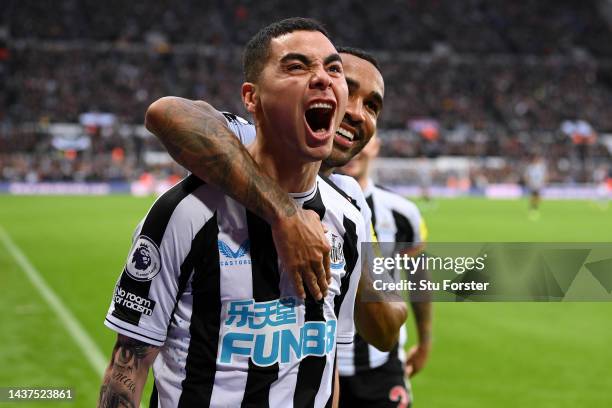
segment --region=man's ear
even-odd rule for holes
[[[255,114],[258,101],[258,94],[256,90],[256,85],[250,82],[246,82],[242,84],[241,92],[244,105],[248,112],[252,114]]]

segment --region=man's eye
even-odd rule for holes
[[[373,102],[366,102],[365,106],[371,111],[376,114],[378,114],[379,110],[379,108],[377,104]]]
[[[303,69],[303,65],[301,64],[292,64],[288,66],[288,70],[291,71],[299,70]]]
[[[328,68],[331,72],[342,73],[342,66],[338,64],[334,64],[336,65],[332,65]]]

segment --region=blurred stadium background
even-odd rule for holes
[[[326,24],[338,44],[371,49],[381,61],[386,84],[385,109],[379,124],[383,157],[377,163],[376,180],[409,196],[419,196],[425,179],[434,203],[419,201],[433,241],[612,241],[612,210],[608,207],[612,186],[612,1],[526,0],[512,2],[488,0],[405,0],[366,2],[305,0],[294,4],[281,1],[151,1],[5,0],[0,3],[0,238],[0,304],[4,312],[0,320],[0,386],[73,386],[78,407],[94,406],[100,384],[98,356],[109,357],[115,336],[101,324],[117,277],[127,252],[132,231],[157,194],[185,175],[141,124],[148,104],[166,94],[206,100],[216,107],[245,115],[239,99],[241,46],[263,25],[279,18],[299,15],[317,18]],[[612,339],[609,303],[508,304],[435,304],[435,346],[428,367],[413,380],[418,407],[608,407],[612,405],[609,344]],[[549,180],[539,221],[528,220],[523,177],[525,165],[534,154],[545,158]],[[93,342],[88,357],[66,329],[66,316],[58,315],[23,272],[33,269]]]

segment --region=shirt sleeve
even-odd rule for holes
[[[228,112],[222,112],[226,119],[229,129],[238,137],[242,144],[247,145],[251,143],[255,140],[256,132],[255,126],[244,118]]]
[[[200,200],[189,194],[174,207],[168,205],[163,196],[155,203],[141,224],[137,227],[130,250],[122,271],[116,283],[105,321],[106,326],[119,333],[155,346],[162,346],[165,341],[168,327],[179,293],[179,281],[184,280],[191,271],[180,269],[190,250],[193,237],[211,215]]]

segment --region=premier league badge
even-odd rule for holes
[[[146,236],[143,235],[138,237],[127,260],[125,269],[130,277],[138,281],[150,281],[158,274],[161,268],[161,258],[159,250],[154,242]]]

